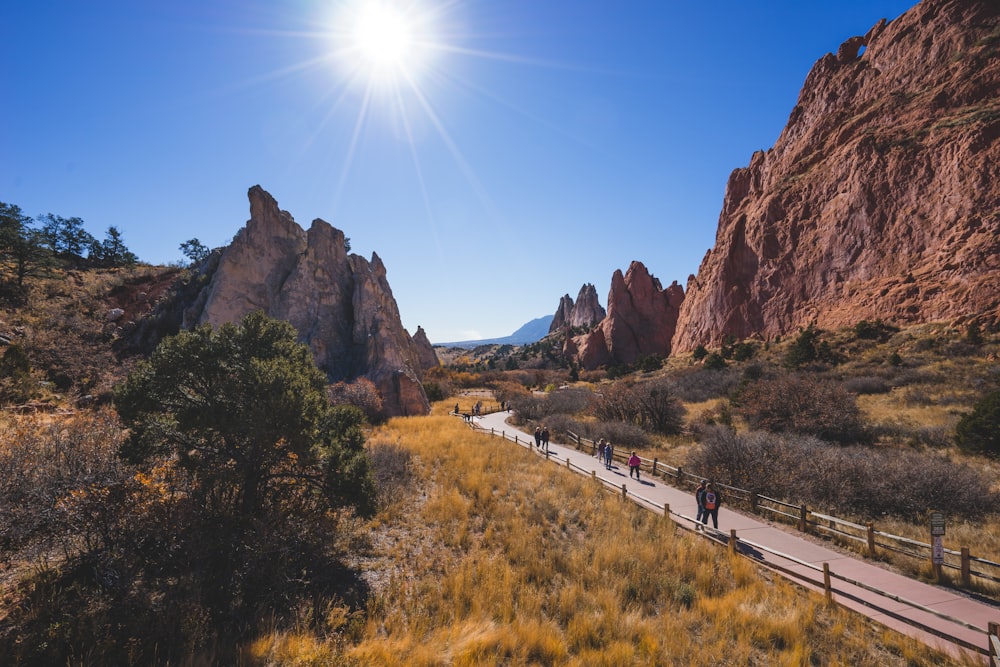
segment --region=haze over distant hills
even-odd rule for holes
[[[505,337],[486,339],[439,343],[435,343],[435,347],[456,347],[470,349],[481,345],[502,344],[523,345],[536,342],[548,334],[553,315],[547,315],[527,322],[510,335]]]

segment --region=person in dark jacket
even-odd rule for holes
[[[708,518],[711,516],[714,528],[718,530],[718,510],[721,505],[722,500],[721,495],[713,482],[710,481],[706,486],[703,496],[704,511],[702,518],[702,524],[707,525]]]
[[[695,492],[695,496],[697,504],[697,513],[695,523],[695,529],[697,530],[701,529],[701,523],[705,512],[704,503],[704,494],[707,483],[707,479],[702,479],[696,488]]]

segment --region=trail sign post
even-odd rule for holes
[[[932,549],[931,560],[936,581],[940,583],[942,576],[942,566],[944,562],[944,556],[943,537],[945,534],[945,520],[944,513],[939,511],[931,511],[929,520]]]

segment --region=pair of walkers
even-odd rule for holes
[[[695,525],[696,530],[700,528],[699,521],[702,526],[707,525],[709,517],[711,516],[714,528],[718,530],[718,510],[722,502],[721,494],[713,482],[708,480],[702,479],[695,492],[697,504],[697,515]]]
[[[598,460],[604,463],[606,469],[611,470],[613,459],[613,447],[611,443],[606,441],[602,438],[598,442],[597,454]]]
[[[548,429],[543,425],[541,426],[537,426],[534,433],[536,448],[538,448],[545,452],[548,452],[550,433]]]

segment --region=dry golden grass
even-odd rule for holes
[[[366,619],[324,640],[293,634],[264,636],[245,652],[250,664],[441,665],[702,665],[739,664],[800,665],[923,665],[956,664],[911,640],[875,627],[861,617],[825,605],[820,597],[759,572],[752,564],[673,528],[671,523],[605,492],[590,480],[545,463],[520,447],[473,433],[457,419],[440,416],[438,405],[433,416],[393,420],[373,434],[372,442],[391,442],[411,450],[420,485],[414,496],[404,501],[408,510],[375,522],[365,569],[388,575],[376,580]]]

